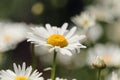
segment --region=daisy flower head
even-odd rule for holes
[[[53,52],[54,50],[58,53],[60,53],[64,55],[65,55],[65,54],[70,56],[75,53],[79,53],[80,52],[80,48],[86,48],[86,46],[84,46],[78,41],[80,41],[85,38],[85,35],[79,35],[75,34],[75,33],[77,29],[76,27],[71,28],[73,29],[67,30],[68,24],[69,23],[64,23],[61,28],[59,28],[55,26],[51,26],[50,24],[46,24],[45,28],[43,27],[39,27],[31,28],[32,30],[32,32],[29,32],[28,35],[28,41],[29,41],[36,44],[36,45],[40,46],[44,47],[43,46],[49,49],[49,52]]]
[[[13,66],[14,68],[14,72],[8,69],[9,70],[1,70],[0,73],[0,79],[3,80],[45,80],[43,79],[45,78],[41,77],[42,73],[40,73],[36,70],[32,72],[32,67],[30,66],[26,68],[26,64],[24,62],[21,67],[20,65],[17,66],[14,62]]]
[[[28,25],[27,25],[24,23],[12,23],[8,22],[4,23],[6,22],[1,22],[0,25],[0,52],[4,52],[10,50],[10,49],[14,49],[17,45],[19,43],[25,40],[26,38],[27,33],[26,33],[28,30]]]
[[[76,25],[84,28],[88,28],[94,26],[95,24],[95,16],[90,14],[90,13],[86,11],[86,12],[81,13],[80,15],[76,15],[76,16],[71,18],[71,19]]]
[[[111,67],[120,67],[120,61],[119,63],[120,59],[120,47],[118,45],[110,43],[106,43],[108,44],[103,45],[105,44],[96,44],[92,49],[91,47],[88,51],[87,61],[88,65],[91,65],[94,61],[96,57],[97,56],[98,56],[105,62],[106,66]]]

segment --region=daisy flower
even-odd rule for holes
[[[42,73],[40,73],[36,70],[32,72],[32,67],[30,66],[26,68],[26,64],[24,62],[21,67],[20,65],[17,66],[14,62],[13,66],[14,68],[14,72],[8,69],[9,70],[1,70],[0,73],[0,79],[3,80],[44,80],[42,76],[41,78]]]
[[[79,40],[80,41],[85,38],[85,35],[76,35],[75,33],[77,29],[76,27],[71,28],[73,29],[67,30],[68,24],[69,23],[64,23],[61,28],[55,27],[57,26],[52,26],[52,28],[50,24],[46,24],[45,28],[43,27],[39,27],[31,28],[32,30],[32,32],[29,32],[28,35],[28,40],[26,41],[29,41],[36,44],[36,45],[40,46],[44,47],[43,46],[48,48],[49,50],[49,52],[53,52],[54,50],[58,53],[60,53],[64,55],[68,55],[71,56],[73,54],[78,53],[80,52],[80,48],[87,48],[81,44],[80,44]]]
[[[26,33],[28,30],[27,26],[28,27],[29,26],[24,23],[14,23],[6,22],[8,23],[2,22],[0,24],[0,52],[4,52],[10,50],[10,49],[14,49],[18,43],[19,43],[26,39]]]
[[[94,26],[95,24],[95,16],[88,13],[88,12],[84,12],[79,15],[75,15],[77,16],[71,18],[71,19],[76,25],[84,28],[88,28]]]
[[[115,67],[120,67],[120,47],[117,45],[110,43],[106,44],[105,45],[103,44],[96,44],[92,49],[91,47],[88,51],[87,61],[88,65],[91,65],[94,61],[96,57],[97,56],[98,56],[104,61],[106,65],[112,67],[110,66]]]

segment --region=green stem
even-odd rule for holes
[[[51,79],[54,80],[55,80],[55,76],[56,66],[56,58],[57,52],[54,50],[53,62],[51,74]]]
[[[98,69],[97,74],[97,80],[100,80],[101,76],[101,69]]]
[[[32,55],[31,53],[32,60],[32,64],[33,70],[36,69],[36,64],[37,62],[35,52],[34,44],[31,45],[31,49]]]

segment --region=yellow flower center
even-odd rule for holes
[[[49,36],[47,40],[47,43],[53,45],[53,46],[57,46],[64,47],[68,45],[68,43],[65,37],[61,35],[57,34],[52,34],[54,35]]]
[[[88,20],[84,20],[83,22],[83,26],[89,26],[89,21]]]
[[[9,35],[5,35],[4,39],[5,39],[6,42],[9,42],[11,40],[11,36]]]
[[[27,80],[29,79],[23,76],[18,76],[13,80]]]

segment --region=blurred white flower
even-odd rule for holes
[[[113,16],[110,10],[106,7],[104,7],[100,5],[95,5],[91,6],[88,6],[86,10],[87,11],[92,14],[96,17],[96,20],[108,22],[111,23],[109,22],[113,21]]]
[[[67,55],[72,56],[72,54],[78,53],[80,52],[80,48],[87,48],[81,44],[80,44],[79,40],[80,41],[85,38],[85,35],[79,35],[75,34],[77,28],[75,27],[71,28],[73,29],[67,30],[66,30],[68,26],[68,23],[64,23],[61,28],[57,28],[56,26],[51,27],[51,25],[50,24],[46,24],[46,26],[45,27],[47,28],[42,27],[39,27],[31,28],[32,30],[32,32],[29,32],[28,35],[28,41],[29,41],[36,44],[37,46],[46,47],[48,48],[49,52],[53,52],[54,50],[58,53],[60,53],[64,55]]]
[[[113,15],[115,17],[120,17],[120,8],[119,10],[120,6],[120,0],[101,0],[97,3],[99,4],[105,8],[106,7],[110,10],[112,14],[110,15]]]
[[[96,44],[92,49],[91,47],[88,51],[87,63],[88,65],[92,65],[92,63],[93,63],[96,56],[100,56],[101,58],[101,60],[102,58],[107,66],[120,67],[120,47],[117,45],[110,43],[106,44],[105,45],[103,44]]]
[[[89,28],[88,30],[78,29],[78,32],[76,33],[81,34],[86,34],[86,40],[89,42],[93,42],[93,43],[100,39],[102,37],[103,33],[103,29],[101,25],[98,24],[94,25],[94,26]]]
[[[95,24],[95,16],[91,14],[88,12],[83,12],[79,15],[77,15],[71,18],[71,19],[76,25],[84,28],[88,28],[94,26]]]
[[[3,80],[44,80],[42,76],[41,78],[42,73],[40,73],[36,70],[32,72],[32,67],[30,66],[26,68],[26,64],[24,62],[22,66],[18,65],[18,67],[14,62],[13,66],[14,68],[14,72],[8,69],[9,70],[1,70],[0,73],[0,79]]]
[[[1,23],[0,24],[0,52],[9,51],[7,50],[13,49],[17,46],[16,45],[26,39],[26,37],[27,33],[26,33],[28,30],[27,26],[28,27],[25,23],[9,23],[5,22],[7,23],[3,22]]]
[[[103,33],[103,29],[101,25],[96,25],[92,27],[88,30],[88,31],[86,35],[88,39],[89,40],[93,42],[95,42],[100,39]]]
[[[116,71],[111,73],[107,76],[106,76],[105,80],[119,80],[120,78],[118,75],[118,71]]]

